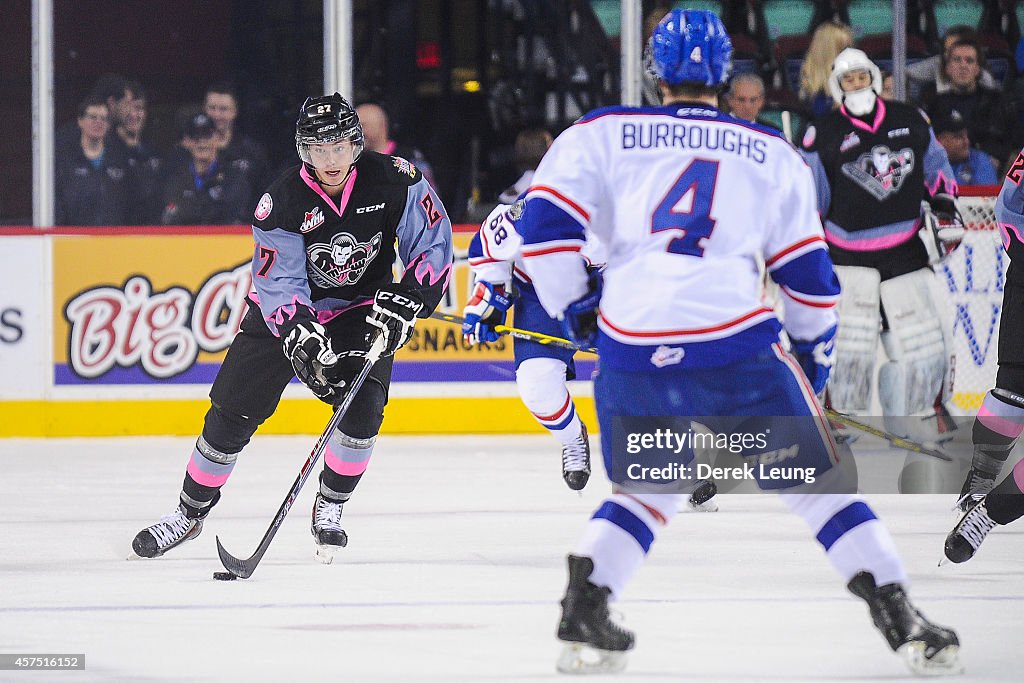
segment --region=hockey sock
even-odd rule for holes
[[[590,557],[593,561],[595,568],[589,580],[596,585],[609,588],[614,599],[619,596],[636,571],[642,564],[656,536],[656,530],[667,524],[676,513],[684,496],[676,494],[645,494],[629,495],[617,493],[604,501],[589,521],[582,537],[574,550],[574,555]]]
[[[1012,392],[997,388],[986,395],[973,425],[973,441],[975,448],[971,467],[993,478],[998,476],[1002,467],[1014,445],[1024,428],[1024,409],[1023,398]]]
[[[822,493],[789,494],[783,493],[780,498],[807,523],[824,549],[830,562],[846,583],[863,570],[873,574],[878,585],[894,583],[907,584],[907,575],[890,534],[861,496],[854,494]],[[818,480],[823,481],[828,477],[827,473]],[[838,472],[838,468],[829,471]]]
[[[320,481],[321,495],[334,502],[343,502],[348,500],[366,469],[373,451],[376,436],[360,439],[349,436],[336,429],[329,439],[324,452],[325,466]]]
[[[238,453],[226,453],[215,448],[208,443],[204,436],[200,436],[193,450],[187,466],[180,499],[192,516],[204,517],[219,497],[220,488],[226,483],[237,461]]]
[[[566,365],[560,360],[548,358],[531,358],[521,362],[516,372],[517,387],[524,403],[538,422],[554,435],[564,445],[570,445],[579,438],[581,431],[581,424],[573,401],[565,386],[566,378]]]
[[[1010,475],[995,487],[985,498],[985,504],[990,518],[999,524],[1008,524],[1024,516],[1024,460],[1016,463]]]

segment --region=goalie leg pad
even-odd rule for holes
[[[933,413],[935,400],[942,388],[946,374],[948,353],[939,311],[932,294],[931,282],[935,275],[928,269],[922,269],[889,280],[881,284],[881,299],[889,330],[881,335],[889,360],[880,376],[880,398],[885,416],[906,416]]]
[[[839,412],[864,414],[870,411],[880,325],[880,276],[877,269],[847,266],[837,266],[835,270],[840,281],[843,293],[838,304],[839,325],[835,342],[835,361],[828,387],[830,401],[833,408]]]

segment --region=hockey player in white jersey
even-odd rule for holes
[[[598,507],[568,562],[569,575],[557,636],[568,644],[558,666],[568,673],[621,668],[635,637],[609,618],[608,601],[620,597],[660,530],[677,513],[679,494],[637,492],[620,472],[632,456],[613,432],[647,416],[700,416],[715,433],[723,423],[802,424],[798,442],[786,428],[767,436],[767,450],[748,448],[744,461],[765,463],[768,456],[786,452],[818,473],[813,483],[758,481],[761,488],[776,488],[787,505],[804,520],[851,592],[863,599],[889,646],[917,673],[946,673],[959,670],[957,635],[924,619],[906,597],[907,576],[889,533],[860,495],[845,490],[827,425],[816,396],[829,375],[839,287],[824,243],[811,173],[796,150],[776,132],[720,113],[714,105],[731,67],[731,44],[720,18],[705,10],[672,10],[655,29],[650,42],[650,63],[660,83],[664,106],[643,108],[612,107],[591,112],[560,135],[539,167],[518,226],[525,268],[547,313],[564,321],[566,333],[582,344],[596,342],[602,363],[594,385],[605,465],[613,482],[613,493]],[[785,325],[795,358],[779,346],[781,323],[761,299],[759,260],[782,291]],[[602,290],[592,288],[579,253],[590,232],[609,250]]]
[[[472,292],[463,313],[463,333],[468,344],[495,342],[498,337],[495,327],[504,323],[509,309],[514,301],[515,327],[554,336],[562,335],[561,324],[546,313],[540,303],[518,255],[522,242],[514,227],[522,212],[525,200],[520,199],[512,204],[495,206],[471,242],[468,260],[474,276]],[[580,419],[565,380],[575,378],[574,351],[517,338],[514,342],[517,387],[524,403],[536,420],[562,444],[562,477],[571,490],[580,490],[587,484],[591,471],[589,438],[585,424]],[[697,485],[687,500],[688,508],[697,511],[718,511],[714,481],[704,480]],[[605,264],[606,256],[599,242],[591,236],[579,254],[592,274]]]

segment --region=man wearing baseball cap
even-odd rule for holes
[[[938,141],[946,151],[957,181],[960,186],[973,185],[999,185],[998,173],[990,157],[984,152],[972,146],[965,117],[955,107],[941,106],[936,109],[931,124]]]

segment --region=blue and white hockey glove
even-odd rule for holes
[[[603,283],[603,277],[600,270],[594,269],[589,273],[588,293],[568,306],[564,312],[561,321],[563,330],[567,338],[575,344],[582,348],[590,348],[594,346],[598,331],[597,319]]]
[[[820,395],[825,388],[832,368],[834,364],[834,341],[838,326],[833,326],[816,339],[811,341],[803,341],[791,340],[792,351],[811,384],[815,394]]]
[[[383,357],[391,356],[411,339],[418,314],[423,308],[423,302],[418,292],[400,283],[394,283],[381,287],[375,295],[371,313],[365,318],[368,323],[379,329],[384,338],[385,346]]]
[[[334,386],[329,376],[338,360],[325,329],[320,323],[313,321],[306,321],[295,325],[283,340],[283,349],[292,366],[297,378],[321,399],[328,400],[334,395]]]
[[[470,298],[463,310],[463,319],[462,332],[466,342],[472,345],[480,343],[492,343],[498,341],[499,335],[494,328],[505,323],[508,310],[513,302],[504,285],[495,285],[482,280],[477,282]]]

